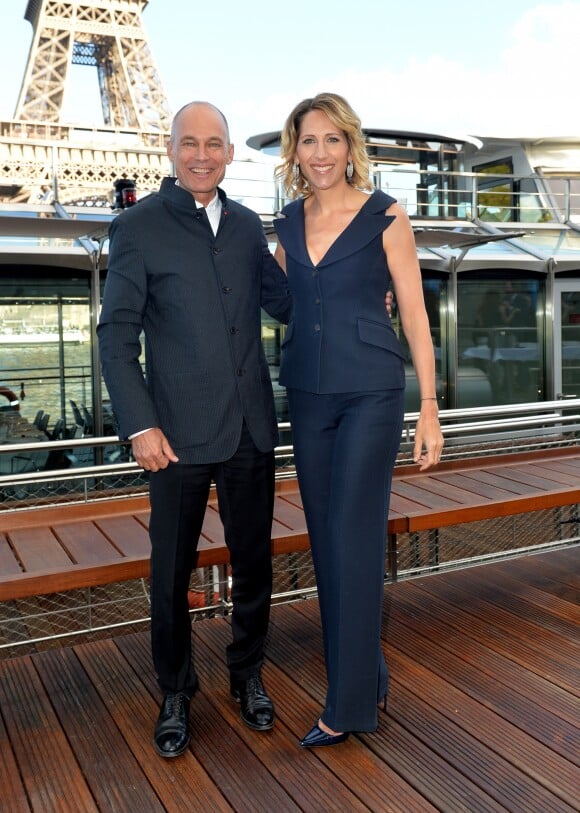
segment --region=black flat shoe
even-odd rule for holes
[[[177,757],[185,751],[190,741],[189,728],[189,720],[190,698],[185,694],[181,692],[166,694],[160,710],[154,733],[153,745],[156,752],[161,756],[167,758]]]
[[[337,745],[347,740],[349,736],[349,732],[332,735],[325,732],[316,724],[303,739],[299,740],[299,745],[304,748],[319,747]]]
[[[231,680],[231,696],[241,705],[241,718],[246,725],[255,730],[262,731],[272,729],[274,724],[274,706],[265,689],[260,674],[255,674],[244,680]]]

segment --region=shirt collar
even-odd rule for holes
[[[217,191],[214,197],[205,207],[208,212],[215,212],[219,210],[221,211],[221,202],[219,197]],[[199,209],[202,206],[196,200],[196,205]]]
[[[213,199],[205,207],[194,198],[194,202],[197,208],[204,208],[215,213],[218,209],[221,210],[221,201],[219,197],[218,191],[216,189],[216,193]],[[175,180],[175,186],[182,187],[177,177]]]

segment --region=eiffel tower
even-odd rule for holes
[[[155,189],[169,168],[165,147],[170,128],[171,114],[142,24],[142,14],[149,0],[28,0],[24,18],[33,26],[33,39],[13,121],[0,122],[0,201],[39,203],[56,199],[62,204],[107,205],[111,202],[114,181],[120,178],[132,178],[140,192]],[[72,64],[88,66],[97,70],[104,127],[66,124],[62,122],[62,105],[70,69]]]

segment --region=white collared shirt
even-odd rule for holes
[[[222,204],[217,191],[215,196],[205,208],[208,219],[214,234],[216,236],[219,225],[222,209]],[[204,208],[198,204],[197,200],[196,203],[197,208]]]
[[[221,201],[217,192],[216,192],[215,196],[206,207],[202,206],[194,197],[195,204],[197,209],[201,209],[205,208],[210,225],[215,236],[217,233],[221,217],[222,205]],[[178,178],[175,183],[176,186],[181,186]]]

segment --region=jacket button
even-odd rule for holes
[[[319,303],[320,305],[320,298],[315,298],[314,303],[318,305]]]
[[[218,254],[222,253],[222,249],[217,247],[214,247],[213,249],[213,253],[214,255],[218,255]]]
[[[315,324],[314,328],[316,332],[318,332],[322,329],[321,328],[320,324]]]
[[[243,376],[245,372],[245,369],[243,368],[238,368],[237,371],[236,370],[238,376]]]
[[[224,286],[222,289],[223,292],[227,294],[231,292],[232,290],[230,287]]]
[[[235,334],[237,333],[237,330],[234,326],[230,327],[230,334],[234,335]]]

